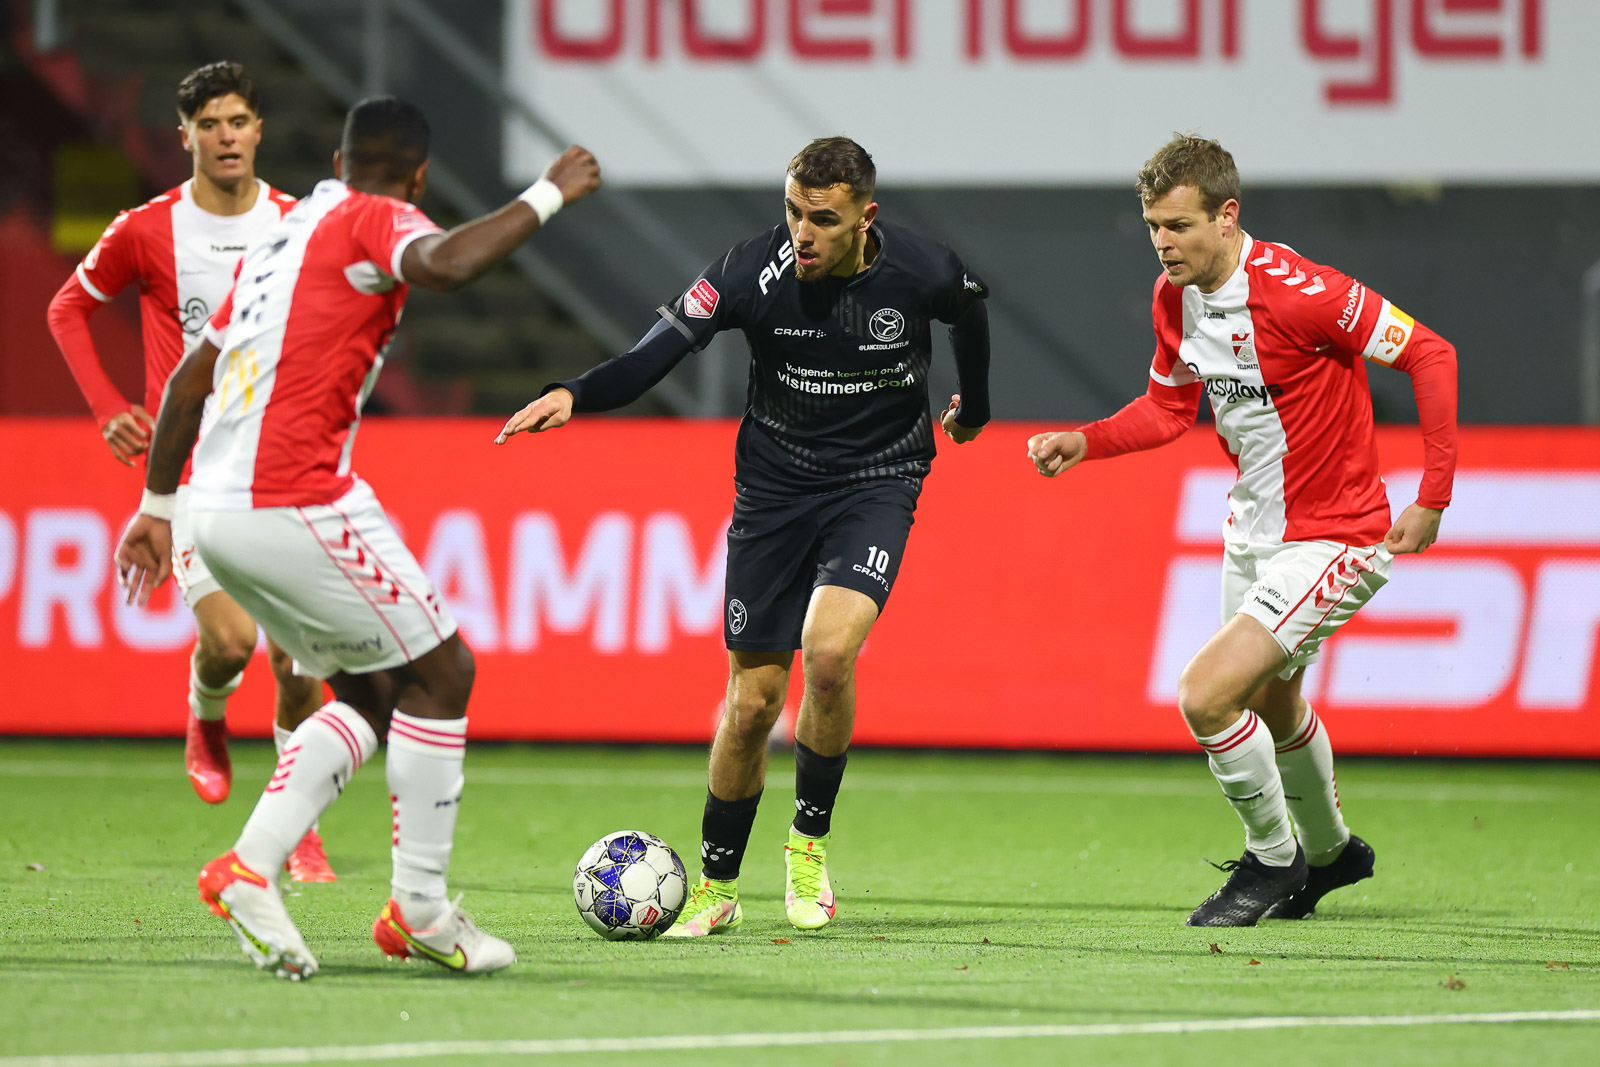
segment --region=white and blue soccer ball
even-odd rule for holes
[[[574,897],[580,916],[598,935],[609,940],[649,940],[669,928],[680,914],[687,896],[687,875],[681,859],[662,839],[641,831],[625,830],[609,834],[593,844],[578,863],[574,877]]]

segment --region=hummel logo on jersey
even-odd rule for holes
[[[211,244],[210,248],[213,253],[223,254],[230,253],[242,253],[246,251],[246,246],[242,245],[221,245]]]
[[[1227,313],[1213,310],[1206,310],[1205,317],[1209,319],[1223,319],[1227,318]]]
[[[707,319],[712,316],[720,299],[720,294],[710,282],[703,278],[695,283],[686,293],[683,300],[684,313],[690,317]]]

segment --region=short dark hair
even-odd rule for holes
[[[385,180],[400,181],[407,179],[429,156],[431,133],[427,119],[419,108],[395,96],[378,96],[361,100],[349,110],[342,135],[341,154],[346,170],[372,171]]]
[[[1136,187],[1142,202],[1146,207],[1178,186],[1191,186],[1199,192],[1202,206],[1211,218],[1228,199],[1240,199],[1240,179],[1233,157],[1218,141],[1188,133],[1177,134],[1145,163],[1138,173]]]
[[[791,160],[787,173],[803,188],[826,188],[840,184],[849,186],[857,200],[871,199],[875,189],[876,170],[871,156],[856,142],[844,135],[814,139]]]
[[[218,61],[197,68],[184,77],[177,88],[177,109],[182,121],[188,122],[212,99],[234,94],[242,97],[252,113],[259,115],[259,100],[257,87],[240,63],[229,61]]]

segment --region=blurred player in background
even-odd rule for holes
[[[855,719],[855,661],[894,584],[921,489],[935,452],[928,393],[932,321],[948,323],[962,389],[941,416],[942,430],[957,444],[973,440],[989,419],[986,288],[949,247],[878,219],[873,160],[856,142],[838,136],[813,141],[790,162],[783,198],[788,221],[734,247],[679,296],[632,351],[558,384],[508,421],[499,439],[561,427],[574,413],[613,410],[636,399],[721,330],[742,329],[752,353],[748,406],[737,437],[734,516],[728,534],[725,629],[730,666],[724,713],[713,742],[702,832],[703,875],[668,936],[693,937],[724,932],[743,921],[736,883],[765,780],[768,735],[785,703],[795,650],[802,652],[804,690],[796,725],[796,814],[786,847],[788,920],[799,929],[818,929],[832,920],[836,906],[825,864],[832,815]]]
[[[598,165],[586,150],[570,148],[517,201],[445,234],[414,206],[426,188],[430,131],[421,111],[393,96],[364,100],[349,111],[333,178],[322,182],[246,254],[237,285],[168,382],[150,449],[145,497],[116,554],[130,599],[146,600],[169,570],[173,496],[205,411],[205,429],[194,457],[191,505],[196,542],[218,580],[311,677],[326,679],[336,696],[297,728],[234,848],[206,865],[198,878],[202,901],[231,924],[250,959],[284,977],[308,978],[318,967],[278,894],[277,873],[292,848],[375,750],[379,732],[387,731],[386,777],[393,806],[392,893],[372,928],[375,942],[389,956],[422,957],[459,972],[495,971],[515,961],[511,945],[480,930],[447,894],[446,878],[463,783],[466,712],[475,665],[448,609],[386,518],[372,490],[350,470],[355,431],[411,285],[442,291],[461,287],[510,254],[560,208],[599,187]]]
[[[237,263],[248,246],[294,204],[294,200],[255,176],[255,154],[263,132],[256,86],[240,64],[218,61],[191,72],[177,88],[180,137],[193,160],[192,179],[117,217],[50,303],[48,322],[115,458],[131,467],[148,446],[152,418],[169,375],[231,288]],[[228,796],[232,777],[224,718],[226,706],[256,648],[256,624],[218,584],[194,547],[187,503],[188,485],[182,485],[174,518],[174,574],[197,623],[198,637],[192,658],[185,752],[186,770],[196,791],[207,803],[221,803]],[[90,317],[131,283],[140,287],[145,363],[145,404],[128,404],[105,372],[88,327]],[[274,733],[279,749],[291,730],[323,702],[320,683],[293,675],[290,658],[269,643],[269,660],[278,687]],[[302,882],[335,880],[315,828],[289,859],[293,876]]]
[[[1180,135],[1144,164],[1136,184],[1163,272],[1155,286],[1152,312],[1157,343],[1147,393],[1110,417],[1067,432],[1035,435],[1028,452],[1040,473],[1053,477],[1086,459],[1100,459],[1168,444],[1194,425],[1200,396],[1209,396],[1219,436],[1238,470],[1226,526],[1221,629],[1188,664],[1179,681],[1179,707],[1247,834],[1244,856],[1221,866],[1230,877],[1187,920],[1194,926],[1249,926],[1265,918],[1305,918],[1327,892],[1371,876],[1375,851],[1347,829],[1341,814],[1327,729],[1301,694],[1304,667],[1317,659],[1321,645],[1387,582],[1393,554],[1421,552],[1434,542],[1451,493],[1457,454],[1455,348],[1363,284],[1279,244],[1256,240],[1240,228],[1239,179],[1232,156],[1215,141]],[[1364,358],[1411,376],[1425,442],[1426,468],[1417,499],[1392,523],[1380,471]]]

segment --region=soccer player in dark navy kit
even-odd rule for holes
[[[736,882],[764,783],[768,734],[784,706],[795,650],[803,656],[805,688],[796,724],[796,815],[786,848],[788,918],[798,929],[820,929],[836,914],[825,864],[831,818],[854,722],[854,662],[894,583],[922,484],[935,453],[928,386],[933,321],[948,323],[962,388],[939,419],[944,433],[958,444],[972,441],[989,419],[987,289],[949,247],[877,219],[874,164],[863,148],[845,137],[814,140],[790,163],[783,196],[788,223],[739,244],[697,278],[634,348],[573,380],[554,384],[508,422],[498,439],[559,428],[576,412],[604,412],[631,403],[721,330],[743,330],[752,356],[747,408],[737,436],[734,515],[728,534],[725,629],[730,665],[725,711],[713,742],[702,832],[703,876],[668,936],[696,937],[730,930],[742,921]]]

